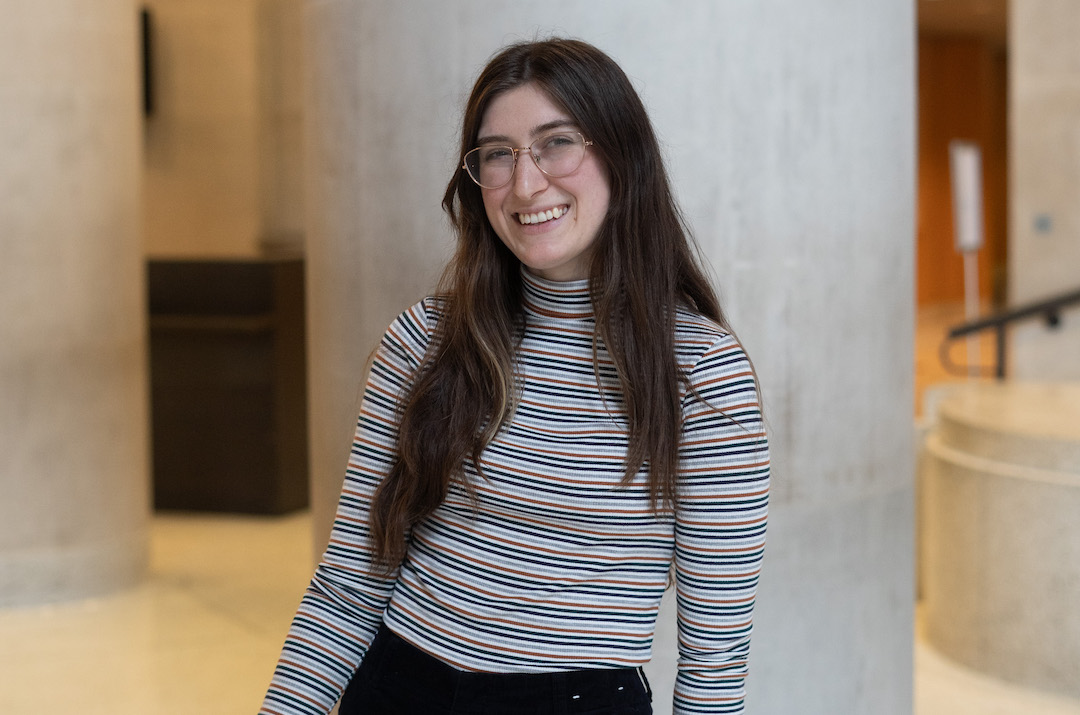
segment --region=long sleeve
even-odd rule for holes
[[[758,393],[750,363],[740,346],[729,335],[722,335],[704,352],[689,373],[691,387],[683,401],[684,426],[680,451],[680,488],[675,527],[675,560],[678,612],[679,658],[674,700],[675,715],[743,713],[752,614],[763,553],[770,472],[768,450]]]
[[[392,465],[397,447],[399,398],[407,388],[422,359],[431,333],[424,301],[402,314],[388,329],[377,349],[368,378],[330,542],[296,613],[260,713],[264,715],[325,715],[339,698],[375,634],[394,588],[395,577],[379,578],[369,573],[369,508],[374,491]]]

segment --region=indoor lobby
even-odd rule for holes
[[[772,459],[767,545],[757,593],[746,710],[751,715],[1080,715],[1080,555],[1080,324],[1080,4],[1072,0],[558,0],[543,7],[499,0],[108,0],[15,1],[0,11],[0,424],[0,715],[227,715],[258,712],[296,609],[330,533],[372,349],[393,317],[433,289],[452,250],[453,235],[440,206],[447,179],[459,165],[456,136],[469,86],[491,53],[508,42],[552,35],[580,37],[607,51],[626,70],[656,126],[674,191],[762,385]],[[954,140],[980,148],[977,245],[956,247]],[[674,598],[665,595],[649,666],[656,715],[671,715],[677,651]],[[948,334],[987,317],[990,325],[968,337]]]

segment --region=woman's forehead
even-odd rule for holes
[[[529,83],[501,93],[492,99],[481,118],[478,139],[482,141],[517,141],[530,140],[548,132],[562,128],[574,128],[578,123],[542,89],[535,84]]]

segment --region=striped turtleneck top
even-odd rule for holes
[[[537,672],[641,665],[649,661],[658,608],[673,569],[678,607],[679,651],[674,713],[742,713],[752,614],[765,534],[769,462],[756,385],[749,361],[738,343],[713,322],[686,311],[678,312],[675,344],[678,359],[693,389],[683,389],[678,495],[674,513],[651,510],[645,468],[628,484],[622,483],[628,438],[619,385],[613,364],[601,346],[597,381],[592,352],[594,322],[587,282],[554,283],[523,273],[524,333],[515,359],[521,394],[512,418],[479,457],[483,478],[471,461],[463,467],[476,492],[476,502],[455,482],[442,506],[412,530],[406,559],[389,579],[369,573],[368,511],[374,491],[395,459],[399,400],[421,364],[440,317],[439,302],[428,298],[403,313],[386,331],[371,368],[331,539],[294,619],[261,711],[264,715],[327,714],[359,664],[380,623],[420,649],[463,671]]]

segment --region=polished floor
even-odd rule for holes
[[[67,604],[0,610],[0,715],[76,714],[83,715],[227,715],[256,713],[292,614],[309,577],[312,560],[309,517],[304,513],[280,518],[175,514],[155,516],[152,526],[150,577],[138,588],[107,597]],[[937,653],[915,633],[915,715],[1080,715],[1080,702],[1035,692],[965,669]],[[919,396],[929,385],[965,378],[946,375],[935,355],[945,327],[962,317],[959,307],[946,306],[920,312],[915,361]],[[993,349],[987,341],[979,349],[983,358]]]
[[[15,715],[74,713],[85,715],[227,715],[256,713],[293,611],[308,578],[311,561],[309,519],[305,513],[284,518],[258,518],[231,516],[157,515],[152,524],[152,559],[149,579],[139,588],[111,596],[75,603],[0,611],[0,714]],[[955,665],[915,638],[915,715],[1080,715],[1080,703],[1026,690]]]
[[[150,574],[142,586],[116,595],[67,604],[0,610],[0,712],[4,715],[227,715],[257,712],[290,619],[311,573],[310,521],[305,513],[282,518],[260,518],[236,516],[157,515],[152,522]]]

